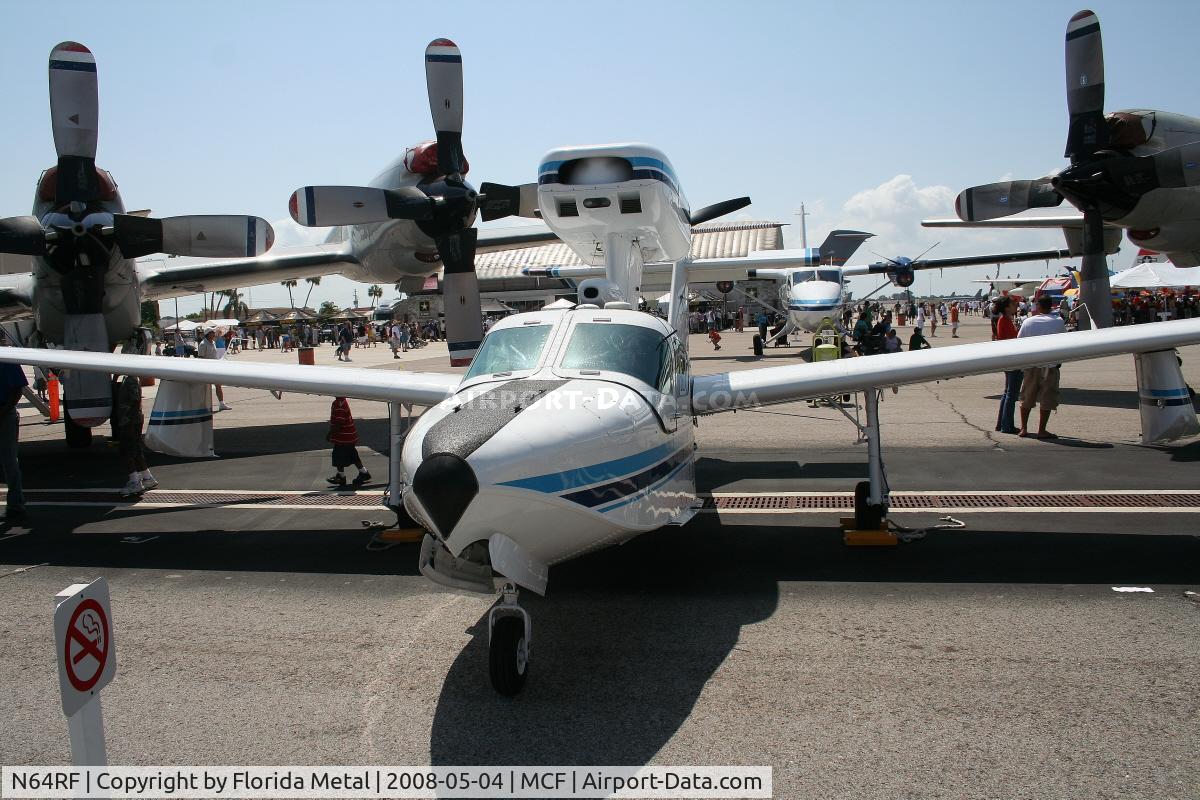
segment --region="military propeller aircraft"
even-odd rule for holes
[[[606,276],[583,281],[578,306],[510,315],[490,329],[465,375],[237,363],[0,347],[0,361],[385,401],[391,405],[391,471],[388,503],[402,508],[427,531],[419,555],[419,570],[434,582],[465,590],[494,593],[501,584],[501,600],[489,613],[489,676],[495,689],[508,696],[521,690],[529,671],[532,637],[531,617],[518,601],[519,587],[544,594],[554,565],[667,525],[682,525],[695,514],[695,420],[699,415],[862,391],[866,413],[870,480],[856,487],[855,514],[863,527],[877,527],[887,512],[889,493],[883,465],[878,404],[882,388],[1124,353],[1151,353],[1175,360],[1171,348],[1200,341],[1200,320],[1180,321],[705,375],[692,375],[687,343],[687,304],[692,213],[667,155],[650,146],[630,144],[557,148],[542,159],[536,200],[549,227],[589,263],[602,260]],[[644,260],[672,264],[669,311],[666,319],[635,310],[627,298],[641,282]],[[405,434],[402,424],[405,405],[429,407]]]
[[[1176,267],[1200,266],[1200,119],[1154,110],[1126,110],[1104,115],[1104,64],[1100,22],[1094,13],[1084,9],[1073,16],[1067,25],[1065,41],[1067,104],[1070,120],[1065,153],[1071,164],[1057,173],[1033,180],[1006,181],[965,189],[956,200],[957,221],[932,220],[927,226],[1057,227],[1082,229],[1083,256],[1080,296],[1094,325],[1105,328],[1113,324],[1108,273],[1104,257],[1105,226],[1123,227],[1133,244],[1166,253]],[[1068,200],[1083,216],[1024,217],[999,222],[995,220],[1029,209],[1053,208]]]
[[[58,159],[56,166],[44,171],[37,184],[32,215],[0,219],[0,252],[35,257],[33,272],[0,276],[0,320],[11,321],[32,317],[37,334],[21,339],[38,344],[51,343],[78,350],[105,352],[134,335],[140,324],[140,301],[169,295],[172,271],[143,269],[132,260],[151,253],[214,257],[262,255],[273,244],[273,229],[263,218],[248,216],[179,216],[155,220],[144,211],[126,212],[113,175],[95,166],[99,114],[96,63],[91,51],[77,42],[62,42],[53,48],[49,62],[49,87],[53,136]],[[67,441],[78,447],[90,443],[90,428],[105,422],[111,411],[110,389],[104,377],[77,373],[64,378]]]

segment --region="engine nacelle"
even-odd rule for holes
[[[1147,230],[1127,230],[1128,238],[1135,244],[1141,247],[1165,253],[1180,252],[1194,252],[1200,249],[1200,226],[1188,223],[1176,223]]]
[[[539,168],[538,206],[545,223],[586,263],[593,266],[605,266],[606,237],[614,233],[636,238],[644,261],[680,260],[690,254],[690,212],[675,172],[664,153],[641,143],[557,148],[545,155]]]
[[[910,266],[905,265],[888,268],[887,275],[892,283],[901,288],[907,288],[913,285],[915,278],[915,270]]]
[[[578,304],[590,304],[603,307],[612,302],[622,303],[627,302],[618,285],[606,279],[586,279],[578,285]]]

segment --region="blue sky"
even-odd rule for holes
[[[98,162],[114,173],[129,208],[152,208],[155,214],[256,213],[275,222],[285,218],[289,193],[305,183],[364,183],[406,146],[431,136],[422,55],[428,40],[447,35],[463,48],[466,83],[465,145],[474,183],[533,181],[539,157],[554,146],[629,140],[648,141],[669,153],[694,208],[746,193],[756,201],[742,216],[793,222],[801,201],[808,205],[810,245],[834,227],[860,227],[880,234],[860,250],[913,256],[940,239],[937,256],[1059,246],[1057,233],[922,230],[920,217],[953,215],[953,195],[967,186],[1005,178],[1035,177],[1061,167],[1066,128],[1062,33],[1078,2],[745,3],[277,2],[154,2],[54,3],[54,8],[8,0],[0,33],[0,97],[5,111],[0,137],[0,215],[28,213],[36,176],[54,161],[46,92],[47,55],[56,42],[72,39],[88,44],[99,62],[101,121]],[[1155,108],[1200,116],[1200,87],[1193,70],[1200,2],[1094,2],[1105,38],[1107,109]],[[974,268],[921,278],[921,288],[961,289],[990,270]],[[327,279],[313,296],[348,305],[353,284]],[[278,285],[253,290],[255,305],[287,302]],[[799,224],[787,230],[787,246],[799,246]],[[1127,242],[1115,263],[1125,267],[1133,255]],[[863,278],[854,286],[861,294],[876,284]],[[292,233],[278,224],[282,242],[294,241]],[[1039,263],[1023,274],[1043,274]]]

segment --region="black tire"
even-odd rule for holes
[[[856,484],[855,491],[855,530],[878,530],[883,520],[883,506],[869,504],[870,490],[870,481],[861,481]]]
[[[755,334],[753,338],[753,351],[754,355],[760,357],[764,355],[764,351],[763,338],[759,335]]]
[[[78,425],[72,421],[69,411],[64,403],[63,412],[64,417],[65,439],[68,448],[77,449],[81,449],[90,447],[92,440],[92,432],[91,428]]]
[[[525,682],[528,671],[528,663],[525,657],[525,628],[523,619],[519,616],[500,616],[496,621],[491,637],[489,656],[489,674],[493,688],[499,693],[506,696],[514,696],[519,693]]]

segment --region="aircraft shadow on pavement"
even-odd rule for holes
[[[122,486],[127,475],[116,448],[107,444],[109,429],[103,426],[98,428],[92,445],[84,450],[70,450],[59,440],[21,441],[19,451],[23,475],[27,488],[63,488],[67,486]],[[329,423],[322,421],[241,427],[214,430],[214,449],[222,461],[329,450],[330,446],[325,438]],[[360,442],[360,452],[372,452],[387,457],[389,424],[387,419],[356,419]],[[171,456],[146,450],[147,462],[151,468],[165,464],[214,463],[213,459],[205,457],[189,458]]]
[[[494,692],[487,679],[488,636],[486,615],[470,629],[473,639],[455,660],[443,684],[433,721],[430,748],[433,765],[482,764],[580,765],[595,764],[641,765],[649,761],[687,720],[705,686],[738,642],[742,627],[772,616],[779,598],[776,583],[767,574],[731,565],[726,543],[692,542],[685,530],[673,529],[637,538],[634,542],[555,567],[546,599],[523,593],[522,601],[533,618],[533,655],[530,677],[521,695],[505,699]]]
[[[680,730],[708,682],[737,645],[742,627],[770,617],[778,605],[780,582],[836,582],[973,583],[1188,584],[1200,578],[1200,542],[1195,537],[1172,535],[1065,533],[1054,531],[1050,519],[1029,518],[1037,526],[1029,532],[975,530],[989,519],[971,516],[972,530],[933,532],[925,540],[893,548],[846,548],[837,529],[758,526],[751,533],[736,525],[720,526],[713,515],[703,515],[682,529],[665,530],[554,568],[547,598],[522,597],[534,620],[534,646],[530,678],[520,696],[508,699],[494,694],[487,680],[487,624],[485,615],[470,629],[473,639],[455,659],[442,687],[432,726],[431,763],[437,765],[480,764],[646,764]],[[1130,528],[1137,528],[1137,515],[1128,515]]]
[[[851,481],[866,479],[868,468],[865,460],[857,462],[800,462],[795,460],[769,459],[757,461],[726,460],[713,457],[701,457],[696,460],[696,471],[697,487],[699,491],[718,491],[741,481],[838,479]]]

